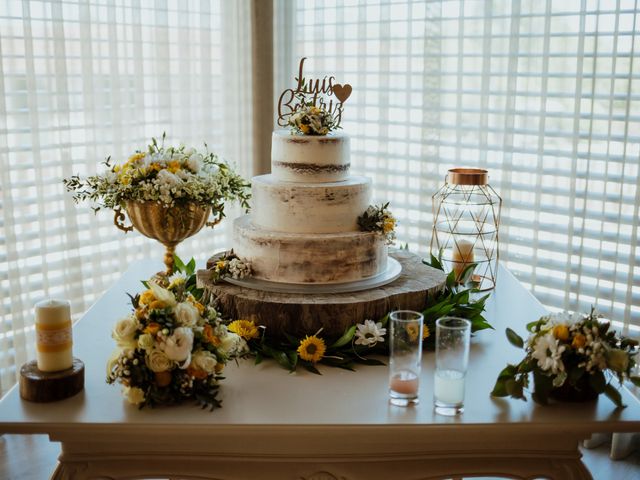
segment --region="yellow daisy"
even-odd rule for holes
[[[224,260],[220,260],[216,262],[216,267],[218,270],[222,270],[226,267],[226,263]]]
[[[227,326],[228,330],[240,336],[246,340],[249,340],[258,337],[258,329],[253,321],[240,319],[234,321]]]
[[[419,331],[419,327],[418,325],[413,323],[408,323],[405,328],[409,338],[411,341],[415,341],[418,337]]]
[[[301,341],[297,351],[300,357],[304,360],[316,363],[322,359],[326,351],[326,346],[324,340],[314,335],[312,336],[306,336],[306,338]]]
[[[428,326],[427,325],[423,325],[423,335],[422,339],[424,340],[428,338],[430,335],[430,331]]]

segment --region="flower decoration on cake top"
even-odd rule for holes
[[[168,206],[184,201],[194,202],[203,205],[211,205],[215,213],[223,213],[225,200],[238,200],[244,208],[248,210],[249,190],[249,183],[234,171],[228,163],[209,151],[205,143],[205,151],[201,151],[181,145],[176,147],[165,146],[166,134],[162,134],[161,143],[154,138],[145,151],[137,151],[121,164],[114,164],[109,156],[104,163],[108,169],[103,173],[82,179],[77,175],[63,181],[68,191],[72,191],[76,202],[90,200],[96,204],[95,212],[102,208],[115,209],[123,207],[127,201],[153,201]]]
[[[296,86],[283,91],[279,98],[278,105],[278,124],[283,127],[292,126],[295,134],[312,135],[325,135],[336,129],[340,128],[344,104],[353,91],[351,85],[335,83],[335,76],[324,76],[322,80],[309,78],[305,78],[303,74],[305,58],[300,59],[298,76],[295,78]]]
[[[375,232],[385,237],[388,244],[393,244],[396,238],[395,231],[396,220],[388,208],[389,202],[378,206],[370,205],[364,213],[360,216],[359,216],[357,221],[360,228],[363,231]]]

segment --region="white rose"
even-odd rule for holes
[[[145,399],[143,390],[137,387],[130,387],[124,386],[122,392],[125,397],[131,404],[138,405],[143,402]]]
[[[204,371],[209,374],[213,373],[217,362],[216,358],[211,352],[204,350],[198,350],[192,357],[191,363],[195,369]]]
[[[174,307],[176,304],[176,300],[174,294],[170,291],[160,286],[154,282],[150,282],[149,285],[152,291],[155,298],[170,307]]]
[[[169,186],[177,186],[183,183],[181,179],[174,174],[165,169],[160,170],[156,176],[156,180],[161,184],[165,184]]]
[[[170,370],[173,366],[173,363],[164,352],[158,349],[153,349],[147,354],[145,358],[145,362],[149,369],[155,372],[162,372]]]
[[[150,350],[154,347],[155,343],[154,337],[150,334],[143,334],[138,337],[138,342],[137,346],[141,349],[147,351],[145,350]]]
[[[246,342],[238,335],[232,332],[228,332],[226,335],[222,336],[221,341],[221,345],[217,348],[220,352],[229,357],[245,353],[248,349]]]
[[[175,308],[174,312],[177,320],[181,326],[191,327],[195,326],[200,318],[199,312],[195,306],[188,302],[183,302],[178,304]]]
[[[139,325],[139,323],[135,316],[129,316],[117,322],[112,332],[112,337],[120,347],[136,348],[137,343],[134,337]]]
[[[184,362],[184,368],[188,365],[193,344],[194,337],[193,332],[190,328],[180,327],[175,329],[172,335],[164,338],[164,340],[160,345],[160,347],[164,352],[168,358],[177,362]]]
[[[192,172],[197,173],[199,172],[201,167],[201,163],[203,159],[202,155],[197,153],[193,153],[195,154],[190,155],[186,163],[187,166]]]

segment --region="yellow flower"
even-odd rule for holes
[[[306,336],[306,338],[301,341],[297,351],[300,357],[304,360],[316,363],[322,359],[326,351],[326,346],[324,340],[314,335],[312,336]]]
[[[422,338],[423,340],[427,339],[430,335],[430,331],[428,326],[427,325],[423,325],[423,334]]]
[[[579,333],[577,333],[573,338],[573,340],[571,346],[576,349],[585,347],[586,342],[586,338],[583,334]]]
[[[157,334],[161,327],[158,323],[154,322],[152,322],[144,329],[144,333],[150,334],[153,335]]]
[[[119,180],[122,185],[127,185],[131,183],[131,176],[127,174],[122,174],[119,176]]]
[[[149,304],[149,308],[152,309],[162,309],[167,308],[167,304],[165,302],[158,300],[154,300]]]
[[[221,341],[219,337],[214,334],[214,329],[208,324],[204,326],[203,332],[203,336],[206,342],[210,343],[215,346],[217,346],[221,345]]]
[[[149,165],[149,169],[152,170],[159,171],[163,168],[160,165],[160,164],[154,162]]]
[[[135,162],[145,157],[146,155],[146,153],[140,152],[138,153],[136,153],[129,157],[127,164],[130,164]]]
[[[393,217],[389,216],[385,216],[383,222],[383,234],[387,234],[393,231],[395,227],[395,220]]]
[[[568,340],[569,336],[569,331],[567,326],[562,324],[558,325],[556,325],[553,330],[553,333],[555,337],[559,340],[564,341]]]
[[[175,173],[181,169],[179,161],[175,160],[169,162],[167,168],[171,173]]]
[[[258,337],[258,329],[253,321],[240,319],[232,322],[227,326],[228,330],[240,336],[246,340],[249,340]]]
[[[147,305],[151,303],[151,302],[155,300],[155,297],[151,289],[148,290],[142,293],[139,299],[139,303],[142,305]]]
[[[223,260],[218,260],[216,264],[216,268],[219,270],[223,270],[225,268],[226,264],[227,263]]]
[[[199,302],[191,295],[187,296],[187,301],[193,305],[198,311],[200,315],[204,314],[205,307]]]
[[[406,330],[410,340],[414,341],[418,338],[419,330],[419,326],[414,323],[410,323],[406,325]],[[423,333],[423,339],[425,338],[424,335],[424,330]]]
[[[305,124],[301,124],[300,123],[299,128],[304,134],[308,134],[310,129],[311,128],[307,125]]]

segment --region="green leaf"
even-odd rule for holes
[[[357,327],[358,326],[354,325],[349,328],[345,330],[344,334],[333,344],[329,347],[330,349],[339,348],[347,344],[351,341],[355,334]]]
[[[533,370],[534,388],[534,392],[532,396],[535,401],[542,404],[547,404],[549,395],[553,387],[552,378],[546,375],[535,369]]]
[[[534,328],[534,327],[538,325],[539,321],[540,320],[535,320],[537,321],[529,322],[526,326],[526,330],[532,333],[535,333]]]
[[[515,376],[518,370],[518,366],[512,365],[513,364],[508,364],[500,373],[498,377],[499,379],[512,378]]]
[[[261,353],[260,352],[256,352],[254,365],[258,365],[263,361],[263,357]]]
[[[604,392],[607,384],[606,379],[602,371],[596,371],[589,376],[589,384],[596,392],[600,393]]]
[[[506,385],[506,381],[508,380],[504,379],[498,378],[492,391],[490,395],[496,397],[506,397],[510,394],[507,392]]]
[[[506,330],[506,335],[510,343],[518,348],[523,348],[524,344],[523,340],[516,332],[511,329],[507,327]]]
[[[575,385],[578,380],[583,376],[585,372],[585,368],[583,367],[579,367],[581,368],[575,368],[570,370],[568,375],[568,379],[570,383],[570,384]]]
[[[604,392],[607,397],[619,408],[625,408],[626,406],[622,401],[621,393],[614,387],[610,384],[606,384],[604,388]]]
[[[321,375],[321,373],[312,363],[308,362],[304,361],[306,362],[302,362],[302,364],[306,370],[307,370],[312,373],[319,375]]]
[[[631,376],[629,379],[635,386],[640,387],[640,376]]]
[[[523,386],[513,378],[505,380],[505,387],[507,392],[511,397],[518,398],[523,398]]]
[[[191,259],[187,265],[186,266],[186,272],[185,272],[187,276],[193,275],[195,272],[196,262],[194,258],[191,258]]]
[[[175,270],[185,273],[186,267],[185,265],[178,255],[174,254],[173,257]]]

